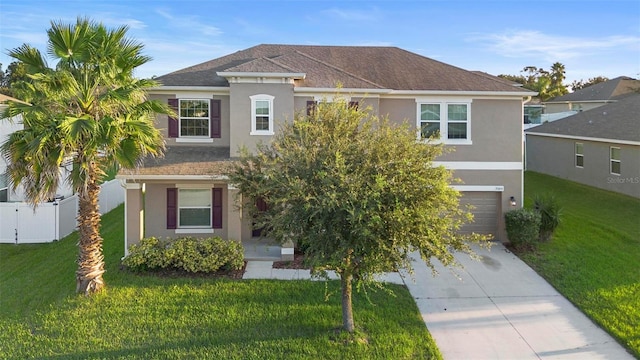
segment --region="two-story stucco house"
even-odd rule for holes
[[[453,170],[462,183],[453,185],[463,193],[462,202],[475,205],[475,222],[464,230],[493,234],[497,240],[506,241],[503,213],[521,204],[523,188],[522,136],[523,98],[535,94],[501,81],[452,66],[394,47],[318,46],[287,45],[260,45],[156,78],[163,85],[151,91],[152,98],[164,100],[177,111],[178,117],[157,116],[157,125],[166,137],[167,149],[165,158],[148,160],[137,171],[121,173],[118,177],[126,184],[126,246],[134,244],[144,237],[210,236],[215,235],[248,243],[259,234],[235,201],[237,191],[222,174],[243,145],[253,150],[258,142],[268,142],[279,130],[280,122],[292,121],[295,113],[303,111],[313,102],[331,98],[338,91],[351,102],[370,107],[378,114],[397,122],[408,121],[416,126],[417,137],[426,137],[438,130],[442,142],[456,149],[440,158],[437,163]]]

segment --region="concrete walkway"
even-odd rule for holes
[[[467,359],[634,359],[624,348],[583,314],[528,266],[500,244],[495,244],[491,250],[476,249],[481,261],[473,260],[463,253],[455,255],[464,268],[447,269],[438,264],[439,276],[433,277],[431,271],[417,254],[414,264],[414,279],[405,274],[392,273],[383,275],[380,280],[407,285],[427,326],[446,360]],[[309,270],[272,269],[273,261],[248,261],[244,279],[309,279]]]

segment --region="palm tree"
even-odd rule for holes
[[[99,185],[107,169],[117,166],[124,168],[135,168],[145,156],[160,156],[165,148],[161,133],[153,125],[153,114],[171,112],[166,106],[157,101],[147,99],[146,89],[157,85],[155,81],[135,78],[134,69],[151,59],[141,54],[143,45],[126,37],[127,26],[107,30],[104,25],[79,17],[74,25],[53,21],[48,32],[47,55],[58,63],[50,68],[39,50],[25,44],[8,52],[10,56],[25,64],[28,80],[15,83],[12,87],[15,96],[29,104],[11,103],[5,112],[5,116],[22,115],[24,130],[14,132],[0,148],[9,165],[7,169],[14,188],[23,183],[27,198],[34,206],[53,197],[60,182],[65,180],[79,196],[78,220],[79,238],[78,268],[76,272],[77,292],[89,295],[103,289],[104,263],[98,206]],[[63,179],[60,175],[60,167],[67,163],[72,163],[72,169]]]

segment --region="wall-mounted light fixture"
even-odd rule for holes
[[[513,208],[514,207],[517,205],[516,200],[514,196],[511,196],[510,199],[510,204]]]

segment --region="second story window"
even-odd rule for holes
[[[209,100],[203,99],[181,99],[179,105],[179,126],[179,137],[209,137]]]
[[[211,142],[213,138],[221,138],[221,100],[213,99],[186,99],[168,99],[168,105],[178,116],[168,118],[168,138],[177,138],[177,141],[200,142]]]
[[[430,137],[435,135],[437,139],[440,129],[440,104],[420,104],[420,115],[419,126],[421,134],[421,138],[426,139]]]
[[[447,119],[447,139],[468,139],[468,104],[448,104],[447,107],[448,114]]]
[[[264,94],[250,96],[251,102],[251,135],[274,135],[273,112],[273,96]]]
[[[470,102],[433,102],[417,100],[417,124],[420,139],[426,139],[433,136],[446,144],[471,144],[470,129]]]

